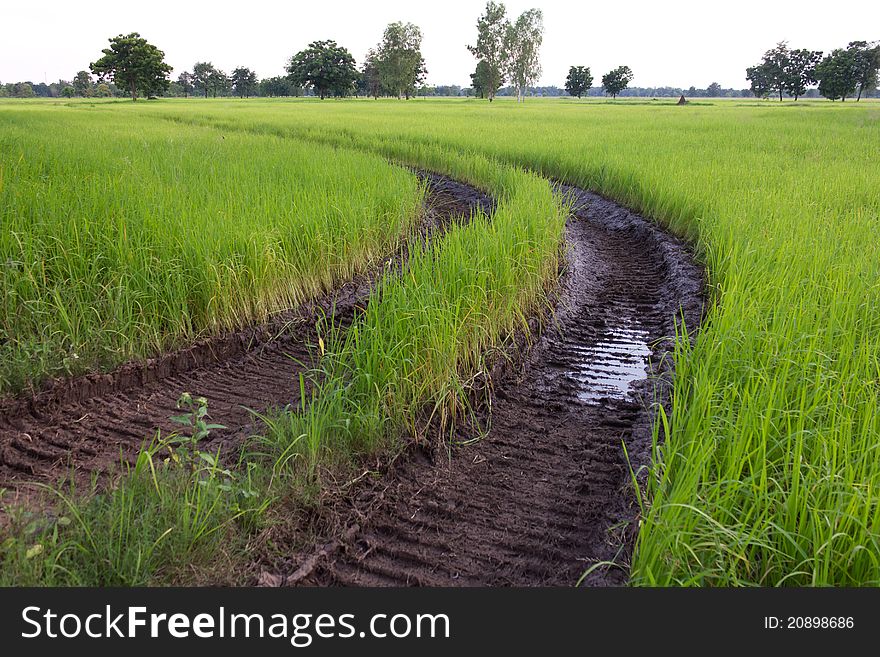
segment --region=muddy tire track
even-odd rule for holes
[[[300,396],[299,375],[314,365],[312,345],[317,344],[317,322],[330,315],[341,328],[349,326],[386,270],[405,267],[408,245],[402,245],[395,253],[378,263],[370,272],[293,311],[277,315],[266,324],[212,338],[143,363],[127,364],[108,374],[92,374],[54,382],[35,394],[0,399],[0,489],[8,489],[3,502],[27,500],[30,482],[54,483],[72,473],[79,482],[87,482],[92,475],[113,471],[123,459],[132,460],[145,440],[160,430],[167,433],[180,428],[168,419],[178,413],[174,404],[183,391],[208,398],[212,420],[228,428],[212,432],[210,448],[221,446],[226,454],[255,430],[250,409],[259,411],[296,403]],[[474,188],[431,173],[417,171],[428,187],[425,212],[418,234],[427,241],[451,222],[467,218],[477,209],[491,214],[495,202]]]
[[[704,275],[683,243],[667,235],[646,219],[592,193],[560,185],[556,191],[573,199],[573,215],[567,225],[568,263],[554,317],[518,370],[496,380],[491,405],[482,418],[491,427],[484,440],[454,449],[449,460],[415,446],[398,458],[380,482],[352,495],[346,515],[349,527],[309,556],[295,555],[279,570],[288,574],[263,579],[278,584],[381,586],[573,585],[591,568],[586,585],[621,585],[628,580],[628,565],[637,526],[637,512],[624,445],[634,470],[650,463],[652,403],[668,394],[675,321],[683,316],[689,329],[698,326],[703,313]]]

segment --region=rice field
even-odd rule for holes
[[[699,335],[677,340],[674,394],[657,412],[654,449],[631,576],[635,585],[880,585],[880,285],[880,161],[880,108],[875,104],[725,102],[679,107],[662,103],[528,100],[524,105],[470,101],[164,101],[153,103],[0,104],[0,260],[5,262],[0,330],[0,386],[11,391],[50,375],[81,372],[160,352],[199,335],[261,320],[350,275],[412,231],[423,191],[411,174],[386,160],[440,171],[494,192],[500,204],[492,223],[476,218],[414,256],[406,276],[386,281],[375,292],[363,320],[329,349],[327,377],[310,408],[272,418],[262,450],[276,462],[288,460],[292,443],[314,464],[323,450],[367,450],[410,429],[426,404],[450,418],[461,409],[459,393],[482,364],[481,357],[545,304],[557,270],[565,210],[553,197],[548,177],[597,191],[651,217],[692,244],[709,275],[710,306]]]

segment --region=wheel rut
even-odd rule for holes
[[[53,483],[71,475],[86,484],[93,475],[114,471],[123,459],[134,459],[141,445],[159,430],[167,434],[179,428],[168,419],[179,412],[174,405],[183,391],[208,398],[212,421],[227,427],[213,432],[208,447],[228,452],[255,430],[250,409],[260,411],[297,403],[300,395],[299,375],[314,366],[314,346],[318,338],[316,325],[322,317],[332,316],[333,322],[344,330],[366,304],[371,291],[387,269],[405,267],[407,245],[403,245],[369,272],[298,309],[273,317],[267,324],[212,338],[143,363],[130,363],[109,374],[93,374],[54,382],[34,394],[0,399],[0,489],[7,489],[2,501],[27,501],[32,482]],[[490,214],[495,202],[476,189],[430,172],[415,172],[427,183],[426,208],[419,232],[426,241],[452,221],[469,217],[477,208]]]
[[[670,356],[677,321],[683,317],[689,330],[698,326],[703,312],[704,272],[694,262],[686,246],[640,216],[594,194],[560,184],[556,191],[572,200],[572,215],[566,227],[567,266],[553,318],[518,368],[496,380],[490,408],[481,413],[490,430],[482,440],[453,448],[450,458],[438,458],[417,447],[399,457],[381,481],[352,496],[347,516],[352,520],[344,539],[329,540],[305,573],[298,555],[288,561],[287,575],[267,580],[290,585],[428,586],[565,585],[619,585],[627,583],[629,559],[638,522],[630,472],[650,463],[653,403],[669,394]]]

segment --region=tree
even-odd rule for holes
[[[18,98],[32,98],[36,96],[32,84],[28,82],[20,82],[13,85],[11,96]]]
[[[208,83],[210,86],[212,93],[212,97],[217,98],[218,92],[222,93],[228,91],[230,87],[230,78],[221,70],[216,68],[208,75]]]
[[[207,99],[211,84],[211,77],[217,71],[211,62],[198,62],[193,65],[192,80],[194,88],[202,92]]]
[[[773,90],[773,83],[771,67],[763,63],[746,69],[746,78],[750,81],[751,87],[751,92],[757,97],[766,99]]]
[[[183,71],[178,77],[177,82],[180,86],[181,90],[184,94],[184,98],[189,96],[187,95],[193,91],[193,75],[187,71]]]
[[[77,73],[73,80],[72,85],[77,95],[83,97],[90,97],[94,95],[93,83],[91,76],[88,71],[83,70]]]
[[[615,99],[619,93],[627,87],[633,78],[633,74],[631,70],[628,66],[621,66],[614,69],[602,77],[602,85],[606,93],[611,95]]]
[[[301,87],[292,84],[287,77],[278,76],[261,80],[258,87],[260,95],[271,97],[278,97],[297,96],[301,95],[302,91]]]
[[[98,97],[106,98],[107,97],[112,97],[112,92],[109,86],[105,83],[101,83],[96,86],[95,95]]]
[[[291,82],[301,86],[312,85],[322,100],[330,93],[339,96],[349,95],[358,76],[354,59],[348,50],[339,46],[332,40],[310,42],[309,47],[293,56],[286,67]]]
[[[565,88],[569,95],[581,98],[583,94],[587,93],[592,86],[593,78],[589,67],[579,66],[571,66],[568,73],[565,83]]]
[[[358,91],[366,95],[377,99],[383,92],[379,67],[379,58],[375,49],[371,49],[367,52],[358,81]]]
[[[409,99],[415,89],[424,79],[427,73],[421,50],[422,34],[416,24],[397,22],[387,26],[376,52],[376,62],[381,86],[399,98],[405,97]]]
[[[488,63],[484,60],[480,60],[477,64],[475,72],[470,75],[472,82],[473,93],[481,98],[487,98],[489,87],[490,72]]]
[[[540,75],[541,69],[539,57],[539,52],[543,37],[543,15],[540,9],[530,9],[522,13],[513,24],[508,25],[505,41],[505,49],[507,56],[509,77],[515,87],[518,102],[523,102],[526,89],[535,82]]]
[[[858,87],[857,103],[865,93],[877,87],[878,79],[878,70],[880,70],[880,43],[870,43],[863,41],[853,41],[848,44],[847,50],[851,53],[853,69]]]
[[[784,69],[785,81],[785,91],[796,100],[806,92],[808,86],[816,85],[816,67],[822,56],[822,52],[803,49],[790,50],[788,62]]]
[[[847,96],[855,93],[858,83],[853,51],[846,49],[835,49],[832,53],[824,58],[816,68],[816,76],[819,81],[819,91],[822,96],[833,101],[839,98],[844,102]]]
[[[71,98],[76,95],[76,91],[73,86],[67,85],[62,88],[61,92],[61,96],[67,98]]]
[[[490,102],[494,99],[496,92],[504,82],[507,69],[508,55],[505,48],[505,40],[510,24],[506,17],[506,9],[503,3],[496,3],[491,0],[486,5],[486,13],[479,18],[477,24],[478,36],[476,45],[467,48],[477,59],[486,62],[485,93]]]
[[[712,98],[717,98],[722,96],[722,89],[721,85],[716,82],[712,82],[707,88],[706,91],[706,96]]]
[[[251,94],[255,92],[257,85],[257,77],[256,73],[245,67],[238,67],[233,72],[231,78],[232,85],[235,92],[240,98],[250,97]]]
[[[110,47],[102,51],[104,56],[97,61],[90,64],[91,72],[98,76],[100,83],[108,76],[118,85],[127,89],[133,101],[137,100],[138,91],[147,96],[165,91],[168,85],[167,77],[172,69],[164,60],[164,53],[141,37],[136,31],[127,35],[120,35],[110,39]]]

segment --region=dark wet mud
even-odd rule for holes
[[[93,475],[115,470],[123,459],[132,459],[145,441],[159,430],[169,433],[179,428],[168,419],[178,413],[174,406],[182,391],[208,398],[211,420],[228,428],[212,432],[209,446],[230,452],[254,430],[251,409],[261,411],[299,401],[300,390],[299,375],[314,365],[318,321],[332,314],[334,323],[343,329],[351,323],[385,270],[405,266],[407,246],[378,263],[369,273],[296,310],[278,315],[266,324],[206,340],[147,362],[128,364],[109,374],[94,374],[58,381],[35,393],[0,400],[0,489],[7,489],[3,502],[25,499],[31,482],[54,483],[71,475],[85,483]],[[492,199],[473,188],[434,174],[418,172],[428,185],[426,208],[420,230],[421,238],[428,239],[454,220],[470,216],[475,209],[492,212]]]
[[[296,585],[420,585],[443,586],[506,585],[573,585],[583,578],[586,585],[624,585],[639,517],[629,471],[650,463],[652,404],[667,393],[675,322],[683,316],[688,327],[698,327],[703,307],[704,276],[684,244],[666,234],[645,219],[601,197],[574,188],[560,187],[557,192],[571,196],[574,213],[567,226],[568,264],[553,319],[519,367],[495,382],[491,405],[482,415],[490,430],[483,440],[454,448],[448,460],[416,447],[401,455],[378,482],[366,486],[333,513],[347,515],[348,524],[314,550],[294,555],[262,577],[264,583]]]

